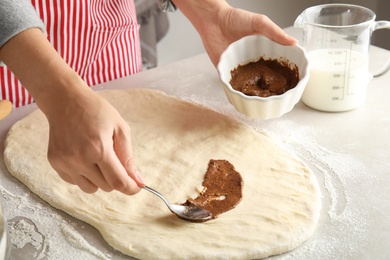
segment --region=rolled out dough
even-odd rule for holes
[[[106,193],[101,191],[91,195],[83,193],[78,187],[65,183],[51,167],[47,160],[48,125],[43,114],[38,110],[16,123],[6,137],[4,158],[10,173],[26,185],[30,190],[55,207],[90,224],[100,231],[106,241],[117,250],[134,257],[144,259],[228,259],[254,259],[282,253],[294,249],[311,236],[317,224],[321,204],[319,188],[314,174],[294,155],[277,145],[268,137],[242,123],[203,107],[168,96],[158,90],[130,89],[99,92],[102,96],[115,106],[132,128],[132,139],[137,163],[149,186],[156,188],[173,203],[184,203],[188,197],[197,196],[210,159],[224,159],[231,162],[244,179],[243,199],[235,208],[221,215],[215,220],[199,224],[184,221],[171,214],[160,199],[144,190],[133,196],[127,196],[117,192]]]

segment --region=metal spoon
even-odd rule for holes
[[[147,186],[142,187],[148,191],[156,195],[163,200],[166,205],[167,205],[171,212],[177,215],[178,217],[188,221],[195,222],[203,222],[211,219],[212,217],[212,213],[207,210],[202,208],[187,206],[172,204],[167,201],[163,196],[163,195],[158,192],[155,190]]]

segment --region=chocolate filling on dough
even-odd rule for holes
[[[231,71],[231,78],[230,83],[234,89],[243,93],[249,96],[254,96],[267,97],[275,95],[280,95],[293,88],[299,83],[299,72],[297,66],[286,61],[274,59],[265,59],[261,57],[260,59],[254,62],[250,62],[244,65],[240,65]]]
[[[242,192],[244,183],[240,173],[237,172],[232,164],[225,160],[210,160],[207,171],[202,184],[203,188],[198,197],[194,199],[189,199],[181,205],[203,208],[211,212],[213,220],[221,214],[234,208],[242,199]]]

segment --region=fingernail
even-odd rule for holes
[[[296,42],[297,44],[298,40],[297,39],[289,35],[288,36],[290,39],[291,40]]]
[[[137,181],[139,186],[141,187],[145,186],[145,182],[146,182],[144,178],[139,171],[136,171],[135,174]]]

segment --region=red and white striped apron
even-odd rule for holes
[[[83,79],[90,86],[139,72],[142,68],[142,64],[139,35],[139,26],[137,22],[136,13],[133,0],[31,0],[32,4],[43,21],[46,27],[48,39],[63,58]],[[7,68],[0,66],[0,99],[9,99],[16,108],[34,101],[27,91]]]

